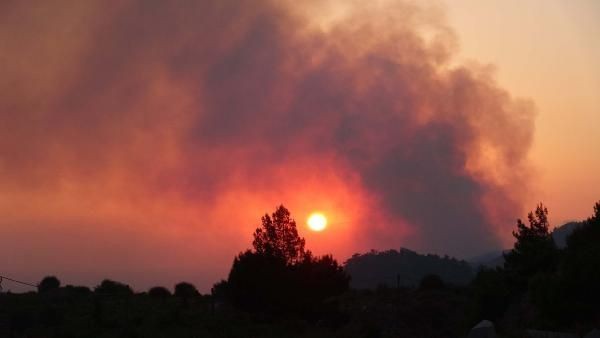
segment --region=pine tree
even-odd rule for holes
[[[297,231],[296,222],[291,218],[290,212],[281,204],[272,215],[270,218],[266,213],[262,218],[262,226],[255,230],[253,244],[255,251],[259,254],[272,256],[281,259],[287,264],[293,264],[300,261],[304,257],[305,251],[305,239],[299,236]]]
[[[505,261],[504,267],[509,276],[514,291],[526,291],[529,279],[539,273],[551,273],[556,269],[558,257],[558,250],[549,231],[548,210],[540,202],[535,211],[528,214],[528,221],[529,225],[524,224],[520,218],[517,222],[517,231],[513,231],[513,235],[516,240],[513,250],[504,255]]]

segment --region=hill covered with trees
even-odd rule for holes
[[[465,261],[449,257],[429,254],[423,255],[405,248],[399,250],[373,251],[363,254],[355,254],[345,262],[345,269],[351,277],[351,287],[358,289],[373,289],[379,286],[385,285],[389,287],[413,287],[418,285],[422,278],[428,275],[438,275],[445,283],[457,285],[466,285],[472,280],[474,273],[470,265]]]

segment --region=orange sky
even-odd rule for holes
[[[496,77],[499,83],[509,88],[514,95],[533,98],[537,107],[536,130],[531,156],[537,174],[535,193],[529,199],[529,206],[543,200],[548,205],[554,226],[567,221],[581,219],[590,216],[592,204],[600,198],[600,169],[600,133],[596,132],[600,121],[600,45],[600,2],[593,0],[561,1],[530,0],[517,3],[497,0],[482,1],[470,0],[454,0],[445,2],[448,20],[460,38],[460,61],[469,60],[494,65]]]
[[[429,252],[467,257],[509,245],[515,220],[543,199],[556,222],[589,215],[598,190],[599,136],[591,131],[598,118],[598,58],[598,47],[590,39],[598,27],[585,2],[573,7],[553,2],[534,25],[526,13],[539,13],[535,1],[518,8],[497,3],[461,2],[423,4],[419,2],[278,2],[242,3],[234,1],[153,4],[132,0],[107,9],[101,1],[0,5],[0,92],[0,215],[0,260],[7,276],[33,281],[54,273],[66,283],[96,285],[104,277],[131,283],[138,291],[157,284],[169,286],[186,279],[205,291],[227,273],[234,255],[250,246],[252,233],[263,215],[283,203],[297,220],[308,247],[318,254],[333,253],[341,262],[355,252],[404,247]],[[316,234],[305,229],[305,218],[316,209],[328,215],[328,230]],[[579,20],[564,20],[566,11]]]

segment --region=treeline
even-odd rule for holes
[[[12,337],[172,337],[211,336],[234,337],[263,336],[283,337],[310,328],[326,331],[345,322],[339,307],[339,297],[348,291],[349,278],[339,263],[331,255],[317,256],[305,248],[305,240],[298,235],[296,224],[286,207],[280,206],[275,212],[262,218],[262,224],[255,232],[252,247],[236,256],[227,279],[215,284],[210,295],[201,295],[191,283],[177,283],[173,296],[165,287],[155,287],[143,293],[135,293],[128,285],[106,279],[92,291],[87,287],[62,286],[56,277],[46,277],[39,283],[38,292],[21,295],[6,294],[0,295],[0,329]]]
[[[115,297],[125,297],[134,295],[134,291],[129,285],[119,282],[107,279],[104,280],[92,290],[85,286],[79,286],[67,285],[61,288],[61,282],[56,276],[47,276],[40,281],[37,288],[39,294],[44,295],[50,294],[54,296],[61,295],[88,295],[93,293],[98,296]],[[201,295],[193,284],[186,282],[180,282],[174,286],[174,296],[184,299],[196,297],[201,297]],[[171,291],[165,287],[159,286],[151,288],[147,291],[139,294],[147,294],[152,297],[159,298],[171,296]]]
[[[77,286],[62,286],[56,277],[46,277],[39,284],[37,291],[23,294],[0,293],[0,337],[116,337],[366,337],[464,337],[472,326],[484,319],[493,321],[501,337],[524,337],[526,329],[536,329],[575,332],[580,334],[600,325],[600,205],[596,203],[593,216],[578,225],[568,237],[564,248],[557,247],[549,230],[548,210],[540,204],[529,216],[527,222],[518,221],[514,236],[516,241],[513,249],[505,254],[505,262],[502,267],[478,270],[470,284],[451,281],[453,273],[468,272],[466,262],[430,255],[420,255],[409,250],[374,252],[350,258],[345,269],[331,256],[316,256],[306,249],[304,239],[298,236],[296,225],[288,210],[281,206],[271,215],[265,215],[255,232],[252,247],[236,256],[227,279],[215,284],[210,295],[201,295],[192,284],[183,282],[174,286],[174,293],[163,287],[155,287],[137,294],[126,284],[106,279],[93,289]],[[351,266],[371,264],[370,260],[382,257],[394,264],[401,260],[406,268],[419,270],[423,276],[415,283],[380,283],[375,289],[361,290],[349,288]],[[417,261],[438,269],[438,273],[418,267]]]
[[[6,293],[0,294],[0,337],[54,337],[67,338],[74,337],[189,337],[190,332],[199,332],[198,325],[202,326],[203,320],[208,319],[214,308],[211,295],[201,295],[193,284],[184,282],[176,284],[173,293],[165,287],[154,287],[145,292],[134,292],[129,285],[106,279],[93,289],[83,286],[61,285],[59,279],[53,276],[44,278],[38,285],[38,291],[20,294]],[[212,332],[204,330],[208,335]]]

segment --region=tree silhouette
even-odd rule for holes
[[[527,250],[526,246],[533,241],[544,240],[550,235],[549,233],[548,210],[541,203],[536,207],[535,214],[531,211],[528,215],[529,226],[526,226],[521,219],[518,219],[517,224],[517,232],[513,231],[513,235],[517,240],[514,251],[518,251]]]
[[[335,304],[326,301],[339,295],[348,289],[349,278],[337,261],[330,256],[314,257],[311,252],[305,250],[305,240],[298,235],[296,224],[285,207],[281,204],[271,216],[267,214],[262,217],[262,224],[254,233],[253,249],[242,252],[235,258],[227,280],[214,285],[213,294],[217,297],[227,299],[236,307],[249,311],[276,314],[295,314],[310,318],[316,318],[335,310]]]
[[[539,273],[550,273],[556,269],[558,258],[558,250],[549,231],[548,212],[547,208],[540,203],[536,208],[535,212],[528,213],[528,220],[529,226],[525,225],[520,218],[517,222],[517,231],[513,231],[513,235],[516,239],[513,250],[504,255],[505,260],[504,267],[508,275],[509,281],[514,291],[521,292],[527,290],[528,279]]]
[[[107,279],[106,279],[101,282],[101,284],[94,289],[94,292],[99,295],[117,297],[124,297],[133,295],[133,291],[129,285]]]
[[[294,292],[291,287],[291,278],[288,267],[283,260],[272,255],[262,254],[248,250],[238,255],[234,260],[227,282],[227,290],[229,298],[235,306],[248,311],[254,311],[275,312],[283,310],[289,302],[289,295]]]
[[[48,276],[42,279],[42,280],[38,285],[38,292],[41,293],[46,293],[52,290],[55,290],[59,288],[61,283],[60,282],[58,278],[54,276]]]
[[[200,295],[198,291],[194,285],[190,283],[186,282],[181,282],[175,285],[175,290],[174,295],[183,299],[186,300]]]
[[[148,294],[150,297],[162,299],[171,296],[171,292],[166,288],[161,286],[157,286],[149,289]]]
[[[305,316],[316,318],[325,314],[333,312],[336,310],[328,300],[341,295],[348,289],[350,278],[346,273],[341,265],[330,255],[326,255],[319,257],[313,256],[311,252],[307,251],[303,259],[291,268],[291,280],[290,284],[293,291],[292,295],[296,298],[292,300],[292,306],[297,307]]]
[[[306,252],[304,250],[305,242],[304,238],[299,237],[295,221],[291,218],[290,212],[281,204],[272,215],[271,217],[266,213],[262,218],[262,226],[255,230],[253,244],[254,248],[257,253],[271,256],[282,259],[287,264],[292,264],[301,260]]]
[[[563,311],[558,315],[559,319],[569,318],[573,321],[596,321],[596,326],[600,321],[600,310],[598,306],[600,300],[600,201],[594,204],[594,214],[579,227],[573,231],[567,239],[567,248],[559,270],[558,287],[549,292],[564,302]]]

